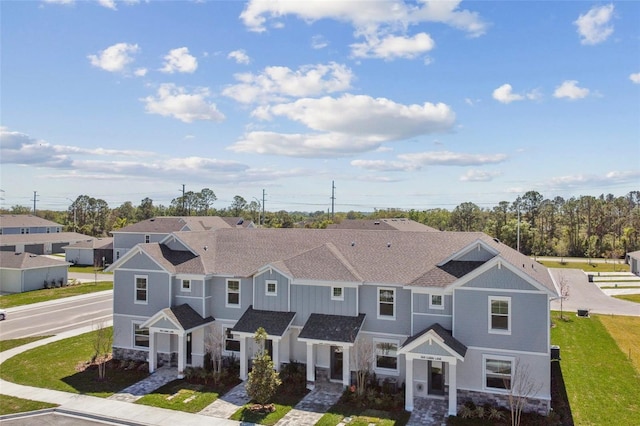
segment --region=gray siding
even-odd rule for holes
[[[359,313],[366,314],[363,330],[368,331],[405,335],[410,335],[411,331],[411,311],[409,308],[411,305],[411,292],[400,287],[395,287],[396,291],[395,312],[395,320],[381,319],[377,319],[378,305],[378,289],[383,287],[387,288],[389,286],[379,286],[368,285],[360,287],[360,294]]]
[[[479,288],[512,289],[517,290],[540,291],[508,269],[503,266],[500,270],[495,266],[462,287]]]
[[[355,316],[359,315],[356,309],[357,303],[356,299],[358,291],[354,288],[343,288],[344,301],[337,301],[331,300],[331,286],[291,285],[291,311],[296,312],[296,316],[294,322],[295,325],[304,325],[311,313],[317,313],[333,315]],[[370,321],[368,316],[366,321]]]
[[[93,265],[93,254],[94,254],[92,249],[86,249],[73,248],[65,250],[65,260],[68,262],[74,263],[78,265]]]
[[[120,266],[118,269],[125,269],[143,271],[161,271],[166,272],[155,262],[151,259],[144,253],[137,253],[132,257]]]
[[[468,346],[473,346],[536,352],[548,352],[548,335],[549,331],[547,327],[548,301],[548,295],[541,293],[537,294],[529,293],[511,293],[500,291],[478,291],[459,289],[455,291],[455,309],[454,336]],[[511,297],[511,334],[507,335],[489,333],[489,315],[488,300],[490,296]]]
[[[173,294],[175,297],[198,298],[202,298],[204,294],[204,287],[202,279],[190,279],[191,285],[191,291],[182,291],[182,282],[184,278],[177,278],[173,277]]]
[[[495,256],[484,249],[484,248],[480,247],[479,249],[475,248],[470,251],[462,256],[455,260],[462,261],[487,261]]]
[[[170,306],[170,275],[165,272],[142,272],[123,270],[116,270],[114,274],[114,313],[118,314],[137,315],[145,317],[150,317],[162,309]],[[148,277],[147,296],[147,304],[135,303],[135,275],[143,275]]]
[[[255,276],[254,281],[254,289],[255,293],[254,302],[254,309],[276,311],[288,311],[289,291],[289,282],[288,278],[274,271],[271,271]],[[276,295],[266,295],[266,281],[276,281]]]
[[[431,294],[420,294],[416,293],[413,297],[413,312],[426,313],[441,315],[451,315],[452,301],[452,297],[449,295],[443,295],[443,301],[444,309],[429,309],[429,303]]]
[[[249,306],[253,304],[253,283],[251,278],[247,279],[235,278],[234,279],[240,280],[240,308],[230,307],[226,307],[226,278],[220,277],[215,277],[206,283],[208,284],[207,295],[211,295],[210,302],[211,311],[209,314],[217,319],[238,320]]]
[[[428,328],[437,323],[446,329],[451,330],[452,328],[452,317],[445,315],[442,316],[426,314],[413,314],[413,328],[412,335],[416,334]]]
[[[20,293],[22,290],[22,286],[21,282],[22,276],[22,270],[16,270],[0,268],[0,291],[3,293]]]

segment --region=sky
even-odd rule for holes
[[[608,194],[619,196],[640,189],[640,2],[542,1],[256,1],[114,1],[34,0],[0,2],[0,207],[32,206],[35,191],[38,209],[64,210],[81,194],[106,200],[112,209],[129,200],[137,206],[145,196],[165,206],[185,191],[213,190],[218,198],[213,207],[229,207],[235,195],[261,202],[264,190],[266,211],[328,211],[335,181],[335,211],[452,208],[466,201],[488,208],[533,190],[548,198]]]

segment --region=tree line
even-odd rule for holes
[[[229,207],[217,208],[213,206],[217,198],[212,189],[204,188],[198,192],[190,191],[172,200],[168,206],[154,204],[152,199],[145,197],[137,206],[128,201],[112,209],[106,201],[85,195],[79,195],[65,211],[42,210],[37,212],[38,216],[65,225],[65,230],[96,236],[107,236],[109,232],[146,219],[159,216],[212,216],[241,217],[263,227],[282,228],[300,227],[323,228],[346,219],[408,218],[442,231],[482,231],[514,248],[519,247],[521,252],[530,255],[622,258],[626,252],[640,250],[640,191],[632,191],[623,196],[606,195],[548,199],[536,191],[529,191],[512,201],[501,201],[491,208],[482,208],[471,202],[463,202],[452,210],[438,208],[421,210],[389,209],[377,209],[370,213],[352,211],[336,213],[333,217],[322,211],[311,212],[263,211],[258,201],[247,202],[242,196],[236,195]],[[3,213],[20,214],[31,214],[29,207],[16,205]]]

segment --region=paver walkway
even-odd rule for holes
[[[145,395],[150,393],[173,380],[177,379],[178,373],[177,368],[173,368],[165,366],[158,369],[152,374],[146,378],[126,388],[120,392],[112,395],[108,399],[116,400],[124,402],[134,402]]]
[[[446,422],[448,408],[446,400],[426,398],[414,398],[414,408],[407,424],[407,426],[422,426],[426,425],[445,426]]]
[[[198,414],[207,416],[223,418],[227,419],[241,407],[250,401],[245,388],[245,382],[239,384],[198,413]]]
[[[309,393],[290,411],[275,425],[280,426],[312,426],[327,412],[330,407],[337,403],[341,396],[343,388],[342,384],[334,383],[316,383],[316,388]]]

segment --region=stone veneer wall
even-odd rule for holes
[[[113,347],[113,359],[123,360],[148,361],[149,353],[143,350],[124,348],[117,348]],[[161,367],[166,364],[173,366],[177,366],[177,353],[157,353],[157,368]]]
[[[510,408],[508,395],[504,394],[495,394],[458,389],[457,394],[458,409],[466,402],[470,400],[477,405],[481,405],[488,404],[492,406],[503,407],[507,409]],[[550,402],[551,401],[533,398],[528,398],[526,404],[523,409],[524,412],[534,412],[544,416],[548,415],[550,410]]]

